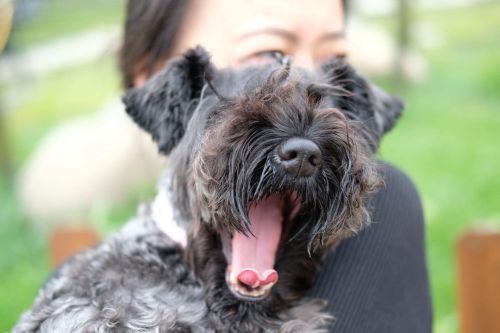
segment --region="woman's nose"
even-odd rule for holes
[[[297,52],[293,55],[292,56],[292,65],[297,66],[308,69],[314,69],[314,61],[313,56],[310,52],[304,51],[300,51],[302,52]]]

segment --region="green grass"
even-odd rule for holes
[[[427,244],[435,318],[435,333],[457,332],[456,293],[455,243],[461,232],[473,226],[487,224],[500,228],[500,93],[500,68],[497,63],[500,56],[500,4],[490,4],[470,9],[465,9],[416,15],[416,21],[433,25],[436,31],[443,34],[443,44],[438,48],[425,51],[425,56],[430,60],[430,76],[428,82],[406,89],[403,94],[408,106],[406,113],[396,128],[384,141],[381,153],[383,157],[404,169],[416,183],[422,195],[427,223]]]
[[[54,73],[30,83],[29,88],[21,86],[12,86],[8,88],[28,94],[13,112],[9,112],[6,120],[13,153],[13,163],[16,168],[20,167],[43,136],[55,125],[72,117],[98,110],[106,100],[119,92],[119,80],[116,70],[115,60],[108,57],[87,65]],[[47,230],[34,227],[23,214],[12,191],[4,178],[0,174],[0,240],[2,244],[2,253],[0,260],[0,310],[2,314],[0,322],[0,332],[6,331],[12,327],[21,312],[30,305],[37,290],[50,273],[47,251]],[[120,207],[102,207],[99,211],[93,212],[91,219],[104,233],[133,214],[138,201],[146,191],[141,191],[132,196],[129,203]],[[22,85],[23,81],[15,84]]]
[[[500,4],[490,4],[471,8],[438,12],[418,13],[415,17],[416,22],[430,24],[442,37],[442,44],[436,48],[423,51],[429,62],[429,79],[424,83],[400,89],[408,107],[400,123],[384,140],[380,156],[405,170],[416,183],[422,196],[427,224],[427,244],[435,317],[435,333],[457,333],[454,245],[462,231],[481,222],[500,226],[500,130],[500,68],[497,63],[500,58]],[[35,145],[52,126],[67,118],[97,109],[119,86],[112,59],[104,59],[95,63],[51,75],[32,83],[27,99],[7,118],[12,141],[16,167],[20,167]],[[0,241],[3,245],[0,260],[0,332],[10,329],[23,309],[29,306],[38,288],[51,271],[47,262],[46,232],[33,227],[24,216],[13,195],[0,179]],[[109,232],[134,212],[138,200],[151,194],[147,189],[120,207],[104,207],[89,217],[104,232]],[[378,23],[391,29],[387,19],[376,19]],[[388,83],[388,90],[395,90]]]
[[[124,7],[125,0],[46,0],[41,2],[40,8],[32,18],[15,26],[12,33],[11,47],[16,50],[25,48],[34,44],[38,44],[55,38],[82,31],[86,29],[101,26],[117,25],[122,23],[124,14]]]
[[[2,254],[0,258],[0,292],[2,296],[0,300],[0,311],[2,315],[0,322],[0,333],[9,330],[22,310],[31,303],[41,283],[49,273],[49,268],[47,264],[47,252],[45,246],[45,236],[42,232],[38,232],[31,227],[23,217],[22,213],[12,195],[3,184],[0,188],[0,201],[2,205],[0,211],[0,220],[2,224],[0,231],[0,237],[2,244]]]

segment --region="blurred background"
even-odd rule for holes
[[[500,230],[500,3],[496,1],[464,0],[371,0],[350,2],[349,32],[352,60],[362,71],[389,91],[400,94],[407,103],[406,112],[398,125],[383,141],[379,157],[400,167],[414,180],[422,196],[427,226],[427,249],[435,316],[434,331],[438,333],[458,333],[456,243],[463,231],[475,227]],[[29,307],[38,289],[50,275],[54,265],[53,233],[60,227],[91,226],[100,238],[120,227],[135,211],[139,202],[150,200],[154,194],[154,182],[141,178],[140,173],[156,173],[158,168],[129,171],[131,180],[126,189],[114,184],[100,184],[113,190],[94,200],[90,207],[78,205],[80,189],[60,194],[59,202],[70,206],[66,212],[42,197],[29,198],[43,192],[40,188],[26,188],[21,180],[31,177],[43,185],[44,172],[58,172],[62,182],[72,182],[68,175],[56,168],[31,168],[33,164],[51,165],[37,159],[36,151],[59,136],[53,134],[75,129],[65,124],[70,119],[77,128],[92,128],[92,119],[106,116],[106,110],[116,104],[122,90],[117,68],[116,53],[120,45],[120,32],[124,14],[124,0],[22,0],[14,1],[0,0],[0,44],[7,39],[0,63],[0,333],[11,329],[22,311]],[[65,156],[66,149],[74,149],[74,143],[69,143],[51,156]],[[120,161],[111,157],[117,151],[112,151],[102,161]],[[108,167],[96,159],[96,170]]]

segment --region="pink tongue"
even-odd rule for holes
[[[235,233],[232,240],[232,256],[231,275],[240,282],[250,287],[255,288],[272,283],[276,283],[278,279],[278,275],[274,268],[276,254],[281,235],[282,223],[282,213],[283,203],[280,195],[273,195],[255,204],[252,204],[249,210],[249,217],[252,227],[252,231],[255,236],[250,235],[247,237],[240,233]]]

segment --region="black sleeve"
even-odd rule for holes
[[[399,170],[387,164],[382,163],[381,168],[385,178],[386,185],[372,199],[372,225],[353,237],[344,241],[331,253],[326,258],[314,286],[309,295],[315,297],[326,299],[328,303],[328,311],[336,318],[331,326],[331,332],[354,333],[423,333],[432,332],[432,309],[425,252],[424,223],[420,198],[411,180]]]

